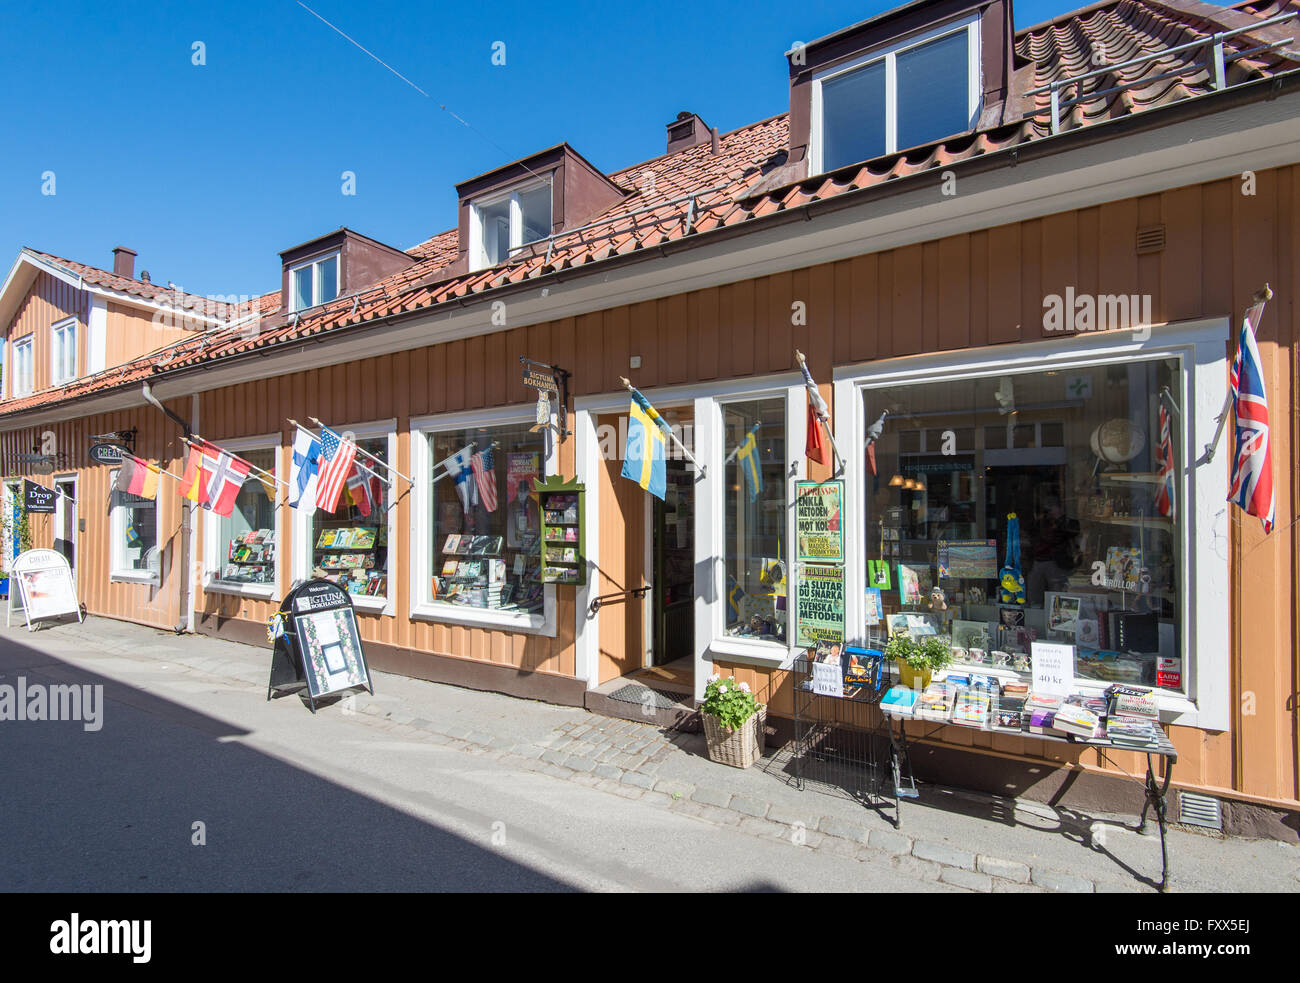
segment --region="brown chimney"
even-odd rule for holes
[[[672,123],[667,124],[667,153],[673,153],[710,141],[711,133],[704,121],[697,115],[687,112],[680,112]]]
[[[113,274],[134,280],[134,264],[137,252],[128,248],[119,246],[113,250],[114,257]]]

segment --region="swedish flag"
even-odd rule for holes
[[[727,595],[729,623],[733,623],[742,619],[742,604],[747,595],[738,582],[728,575]]]
[[[622,475],[632,480],[662,500],[666,492],[666,438],[660,417],[644,398],[634,391],[629,410],[628,428]]]
[[[749,491],[750,501],[756,501],[762,491],[762,477],[755,434],[758,429],[757,425],[749,431],[737,452],[737,462],[745,476]]]

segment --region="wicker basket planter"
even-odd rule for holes
[[[738,729],[730,731],[724,729],[716,716],[701,711],[709,759],[713,761],[739,768],[748,768],[761,757],[765,728],[766,707],[764,706],[746,720]]]

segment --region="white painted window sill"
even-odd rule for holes
[[[244,584],[214,580],[204,584],[204,593],[211,593],[254,598],[259,599],[276,599],[278,591],[275,584]]]
[[[466,605],[440,604],[433,601],[415,605],[411,612],[411,619],[459,624],[556,637],[555,620],[537,614],[515,613],[470,607]]]
[[[764,667],[788,669],[793,665],[794,653],[785,643],[741,638],[723,637],[716,638],[711,642],[709,651],[712,656],[724,656],[728,659]]]
[[[381,615],[394,616],[394,611],[389,598],[380,596],[362,595],[350,595],[349,596],[356,610]]]
[[[157,586],[161,583],[159,573],[146,571],[118,571],[110,573],[110,581],[115,582],[139,584]]]

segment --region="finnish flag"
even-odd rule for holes
[[[295,439],[293,450],[289,496],[290,507],[305,509],[308,515],[316,510],[316,491],[319,472],[319,461],[322,451],[320,441],[307,432],[299,430]]]

